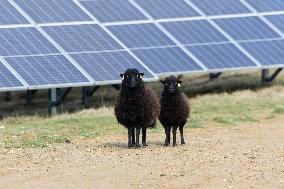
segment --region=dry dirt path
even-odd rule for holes
[[[0,150],[0,188],[49,188],[94,188],[98,189],[103,188],[284,188],[284,119],[276,118],[262,123],[241,125],[243,126],[204,128],[186,131],[186,145],[174,148],[161,146],[164,139],[164,134],[149,134],[149,147],[138,149],[129,149],[125,147],[126,136],[106,136],[89,141],[76,141],[69,144],[56,145],[43,149],[32,149]]]

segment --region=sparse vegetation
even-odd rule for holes
[[[101,107],[97,109],[93,109],[81,110],[73,112],[62,113],[55,117],[49,117],[45,114],[39,114],[35,115],[30,112],[26,114],[21,113],[17,115],[14,113],[6,114],[0,122],[0,148],[26,148],[43,147],[55,143],[63,143],[69,140],[94,138],[94,137],[109,134],[121,134],[125,135],[127,131],[118,125],[113,114],[112,97],[108,96],[103,101],[111,107]],[[281,80],[269,86],[252,88],[227,92],[225,91],[211,94],[201,95],[196,95],[190,99],[192,110],[191,120],[187,123],[186,128],[189,129],[216,126],[230,126],[244,123],[259,122],[265,119],[270,119],[276,116],[281,116],[284,112],[284,88]],[[190,93],[190,84],[184,84],[184,89],[186,93]],[[159,123],[158,127],[150,132],[164,132]],[[46,107],[42,105],[38,112],[46,112]],[[228,86],[234,84],[230,82],[236,78],[229,80]],[[217,80],[213,82],[217,85],[220,85]],[[23,111],[20,104],[18,110]],[[223,82],[223,86],[225,81],[221,79],[219,82]],[[69,98],[65,101],[68,105]],[[33,107],[37,106],[35,101]],[[157,89],[161,88],[159,84]]]

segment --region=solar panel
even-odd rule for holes
[[[279,29],[283,32],[284,32],[284,15],[272,15],[270,16],[266,16],[267,19]]]
[[[126,69],[131,68],[137,68],[140,72],[144,72],[145,73],[144,77],[147,79],[153,78],[152,74],[143,66],[134,59],[130,54],[125,51],[119,51],[115,52],[111,52],[89,53],[83,53],[73,54],[71,55],[79,64],[81,66],[98,82],[106,82],[104,81],[111,82],[121,82],[120,73],[124,73]]]
[[[179,73],[189,71],[202,71],[203,69],[193,60],[184,52],[179,48],[175,47],[165,47],[167,48],[141,49],[133,50],[133,53],[149,67],[154,73],[161,74]]]
[[[0,25],[17,24],[29,24],[29,22],[13,7],[9,2],[5,0],[1,0],[0,3]]]
[[[253,6],[256,10],[260,12],[277,11],[283,11],[284,9],[284,1],[282,0],[246,0],[249,4]]]
[[[9,90],[9,88],[13,88],[13,90],[17,89],[22,90],[26,89],[26,87],[10,72],[0,61],[0,91],[7,90]]]
[[[53,85],[70,86],[83,85],[90,84],[90,81],[62,55],[49,55],[45,56],[38,56],[16,57],[10,57],[4,58],[14,70],[28,83],[31,87],[44,88],[49,85]]]
[[[0,39],[1,43],[0,48],[0,55],[3,56],[27,55],[42,54],[46,54],[59,53],[59,52],[41,33],[36,29],[32,27],[25,27],[21,28],[10,28],[0,29]]]
[[[33,20],[38,23],[59,22],[85,21],[91,21],[92,19],[72,1],[70,0],[19,0],[15,0],[15,1]]]
[[[256,67],[256,65],[238,49],[232,44],[230,43],[226,43],[228,44],[217,44],[205,45],[191,46],[187,46],[188,49],[192,52],[211,70],[215,70],[230,69],[248,67]]]
[[[122,49],[122,47],[97,24],[88,24],[84,25],[70,25],[52,26],[42,27],[57,43],[63,47],[66,52],[73,52],[94,51],[98,51],[113,50]]]
[[[89,1],[81,1],[81,4],[85,6],[89,12],[93,15],[101,22],[112,22],[123,21],[142,20],[146,20],[147,18],[136,8],[128,1],[124,0],[95,0],[97,1],[91,0],[87,0]]]
[[[173,35],[183,44],[195,44],[204,43],[221,42],[228,41],[224,36],[211,25],[209,23],[207,20],[195,20],[193,21],[186,21],[172,22],[162,23],[163,26]]]
[[[284,40],[272,40],[270,41],[261,41],[249,42],[245,42],[241,43],[241,47],[242,46],[251,54],[257,59],[264,65],[277,65],[284,64]]]
[[[207,15],[220,15],[235,14],[250,13],[251,11],[238,0],[191,0],[195,5]],[[264,1],[266,0],[261,0]]]
[[[0,0],[0,59],[4,58],[6,62],[2,61],[4,68],[0,68],[0,74],[8,72],[7,76],[17,88],[20,82],[21,87],[30,89],[52,87],[112,84],[120,82],[119,73],[124,72],[126,68],[135,67],[146,73],[146,81],[156,78],[155,72],[160,75],[179,74],[195,72],[221,71],[234,69],[263,67],[284,65],[282,51],[283,47],[284,19],[284,1],[280,0],[171,0],[75,0],[71,1],[55,0],[16,0],[10,1]],[[264,15],[272,25],[262,19],[260,15]],[[253,9],[264,13],[259,15]],[[17,72],[10,72],[12,68]],[[3,79],[9,83],[9,79]]]
[[[221,27],[232,37],[236,40],[254,40],[259,39],[276,38],[280,38],[280,36],[261,20],[257,17],[240,17],[242,18],[218,19],[214,21]]]
[[[123,25],[109,26],[108,29],[124,43],[128,48],[149,47],[160,46],[164,46],[175,45],[160,29],[153,24],[133,24],[129,25]]]
[[[199,16],[199,14],[183,0],[135,0],[139,5],[155,19],[174,18],[182,17],[186,17]]]

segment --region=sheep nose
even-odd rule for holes
[[[136,86],[136,82],[135,79],[131,79],[130,84],[131,87],[135,87]]]
[[[170,86],[169,89],[170,92],[173,92],[174,91],[174,87],[172,86]]]

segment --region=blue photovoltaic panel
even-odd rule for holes
[[[29,23],[14,7],[6,0],[0,0],[0,25],[17,24],[29,24]]]
[[[267,25],[261,20],[257,17],[240,17],[242,18],[238,18],[220,19],[214,21],[221,27],[232,37],[236,40],[254,40],[259,39],[276,38],[281,37],[276,33]]]
[[[179,48],[175,47],[169,47],[167,48],[143,49],[133,50],[133,53],[143,62],[155,73],[165,73],[180,72],[195,71],[202,70],[202,68],[196,63],[186,54]]]
[[[199,14],[190,6],[183,0],[135,0],[139,5],[155,19],[174,18],[182,17],[186,17],[199,16]]]
[[[20,87],[24,87],[22,83],[1,63],[0,64],[0,88],[7,88]]]
[[[249,9],[238,0],[191,0],[199,9],[207,15],[217,15],[236,14],[247,13],[251,12]],[[266,0],[262,0],[264,1]]]
[[[153,75],[152,75],[135,59],[128,53],[124,51],[118,51],[116,52],[110,52],[90,53],[72,54],[71,56],[75,59],[77,63],[87,71],[89,75],[95,79],[95,81],[102,81],[121,80],[120,75],[120,74],[125,72],[126,69],[131,68],[135,68],[139,70],[141,72],[145,73],[145,78],[153,78]]]
[[[81,1],[80,3],[94,16],[101,22],[110,22],[123,21],[142,20],[146,20],[147,18],[135,7],[128,1],[126,0],[89,0],[87,1]]]
[[[42,54],[60,53],[37,29],[31,27],[23,28],[25,27],[21,28],[16,28],[0,29],[0,55],[3,56],[25,55]]]
[[[46,85],[64,84],[68,84],[85,83],[90,81],[62,55],[49,55],[47,56],[39,56],[17,57],[10,57],[4,58],[22,78],[31,86]]]
[[[195,44],[204,43],[217,42],[221,42],[228,41],[224,36],[211,25],[208,21],[204,20],[196,20],[192,21],[184,21],[172,22],[162,23],[163,26],[171,33],[183,44]]]
[[[252,55],[264,65],[270,65],[283,64],[284,66],[284,40],[273,40],[271,41],[267,41],[249,42],[245,42],[241,43],[241,47],[242,46]]]
[[[113,50],[122,49],[122,47],[103,30],[99,25],[95,24],[87,25],[74,25],[52,26],[42,27],[53,39],[63,47],[65,51],[70,52],[96,51]]]
[[[232,44],[229,43],[227,44],[203,45],[195,46],[189,46],[187,47],[204,65],[210,69],[222,69],[248,67],[256,67],[256,65],[249,59],[239,50]]]
[[[92,19],[77,5],[71,0],[15,0],[15,1],[33,20],[38,23],[59,22],[84,21],[91,21]]]
[[[171,45],[175,45],[160,29],[153,24],[132,24],[130,25],[123,25],[109,26],[108,29],[126,45],[126,46],[130,48],[145,47],[164,46]]]
[[[270,16],[266,16],[267,19],[279,29],[283,32],[284,32],[284,15],[272,15]]]
[[[284,9],[284,1],[282,0],[246,0],[249,4],[253,6],[256,10],[260,12],[275,11],[283,11]]]

